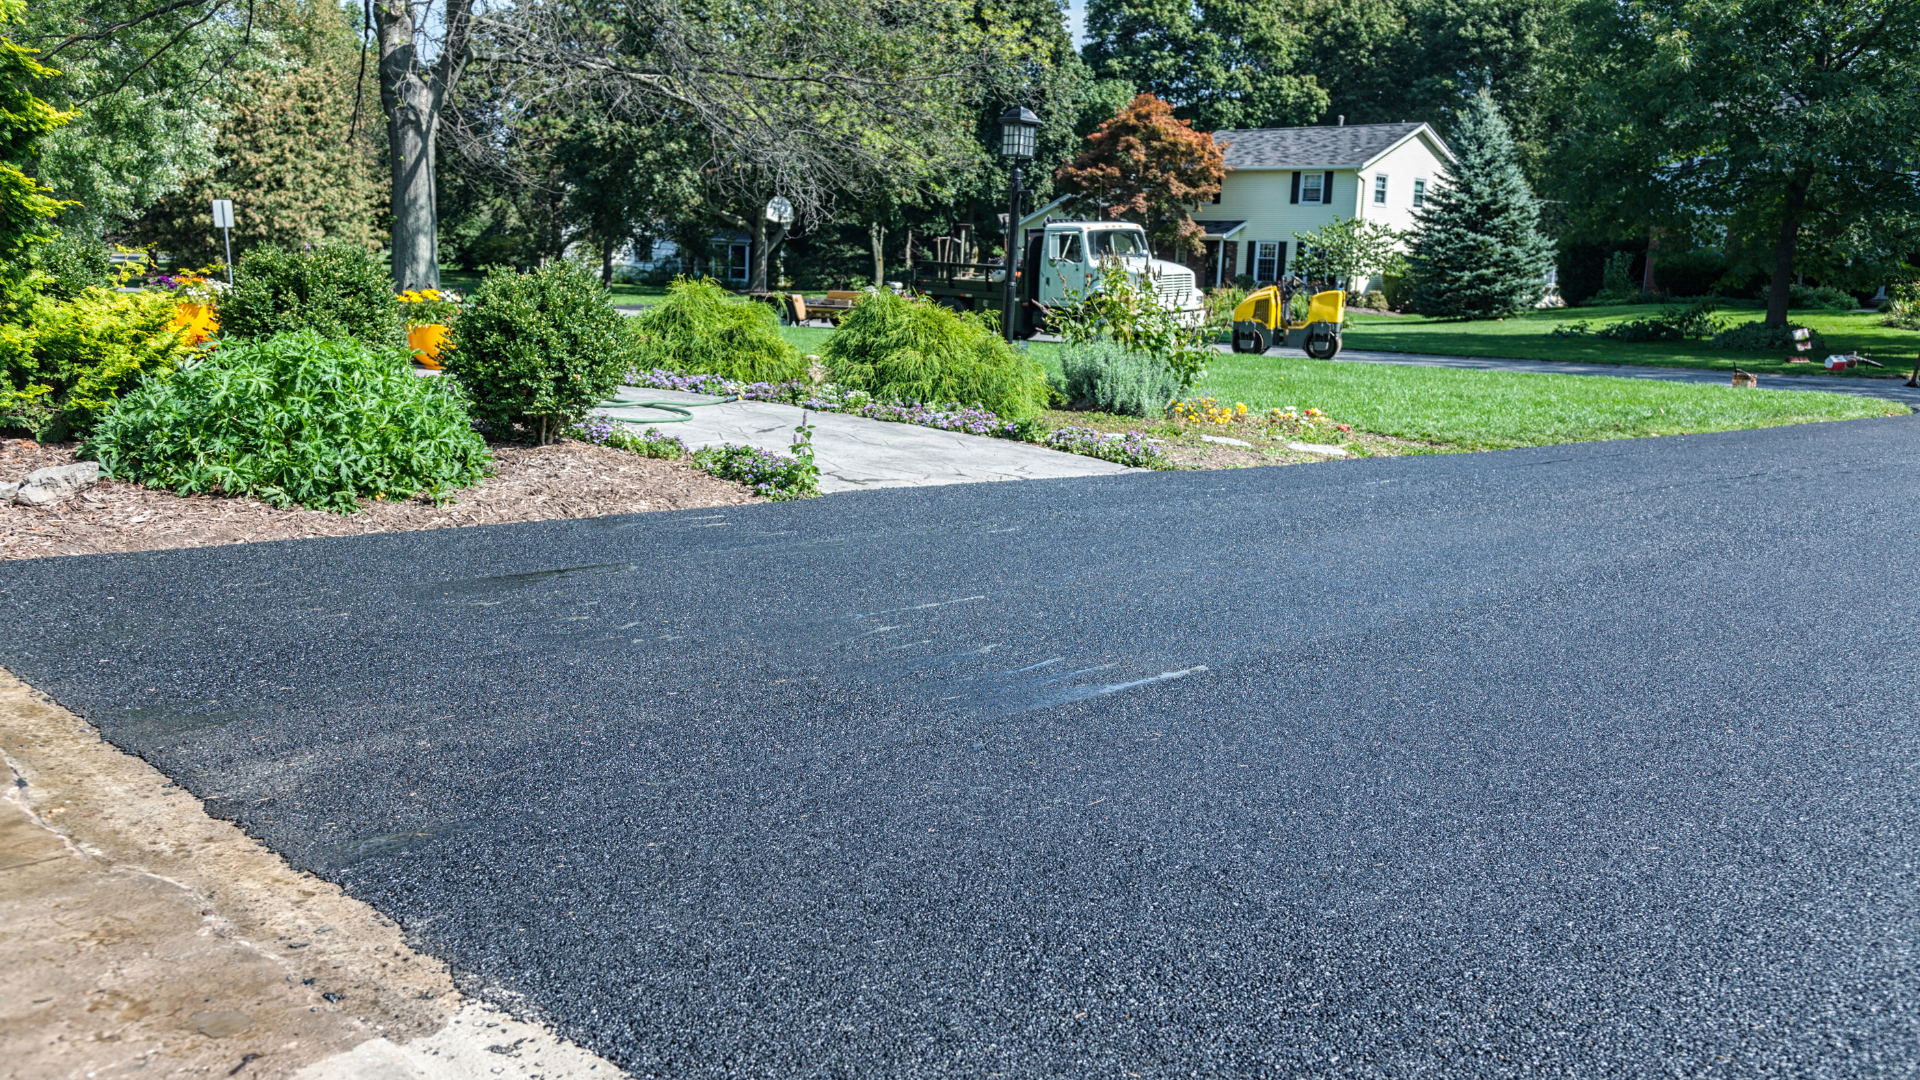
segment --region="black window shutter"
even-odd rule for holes
[[[1292,186],[1290,202],[1297,204],[1299,202],[1301,181],[1301,173],[1297,171],[1292,173]]]
[[[1333,201],[1334,172],[1329,171],[1325,173],[1322,192],[1322,202],[1330,205]]]
[[[1288,257],[1287,257],[1289,242],[1285,241],[1280,241],[1278,252],[1279,257],[1278,262],[1277,277],[1284,277],[1288,267]]]

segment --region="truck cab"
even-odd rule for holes
[[[1048,222],[1043,235],[1030,238],[1027,264],[1023,271],[1023,295],[1036,310],[1035,319],[1044,328],[1046,310],[1071,305],[1099,288],[1101,268],[1112,260],[1134,281],[1150,283],[1164,308],[1178,313],[1184,325],[1196,327],[1204,323],[1204,299],[1196,288],[1193,272],[1184,265],[1152,257],[1144,229],[1130,222]]]
[[[1100,287],[1102,267],[1117,265],[1132,281],[1149,283],[1163,308],[1175,312],[1184,326],[1199,327],[1205,320],[1204,299],[1196,287],[1193,272],[1183,264],[1152,258],[1144,230],[1138,225],[1125,222],[1048,222],[1042,232],[1030,232],[1018,272],[1016,294],[1020,302],[1014,334],[1025,339],[1050,328],[1050,312],[1076,304]],[[1004,304],[1005,264],[922,259],[912,267],[913,290],[959,311],[998,311]]]

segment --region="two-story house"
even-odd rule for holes
[[[1245,273],[1261,284],[1276,282],[1300,254],[1294,234],[1306,234],[1337,219],[1359,217],[1405,231],[1452,152],[1427,123],[1219,130],[1213,136],[1223,147],[1227,170],[1218,199],[1195,209],[1194,220],[1205,227],[1206,255],[1193,261],[1197,279],[1209,288]]]

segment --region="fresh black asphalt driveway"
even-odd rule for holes
[[[342,882],[453,963],[467,986],[536,1013],[641,1077],[693,1077],[1878,1077],[1920,1073],[1920,610],[1920,417],[1481,454],[868,492],[801,503],[0,565],[1,661],[304,866]]]

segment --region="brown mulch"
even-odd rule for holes
[[[361,513],[340,515],[300,508],[281,509],[248,497],[181,496],[128,483],[104,481],[48,508],[0,505],[0,560],[119,552],[599,516],[762,502],[744,485],[716,478],[682,462],[647,458],[571,440],[547,446],[493,445],[494,475],[439,507],[424,499],[365,503]],[[17,481],[36,468],[73,463],[75,444],[40,445],[29,440],[0,440],[0,481]]]

